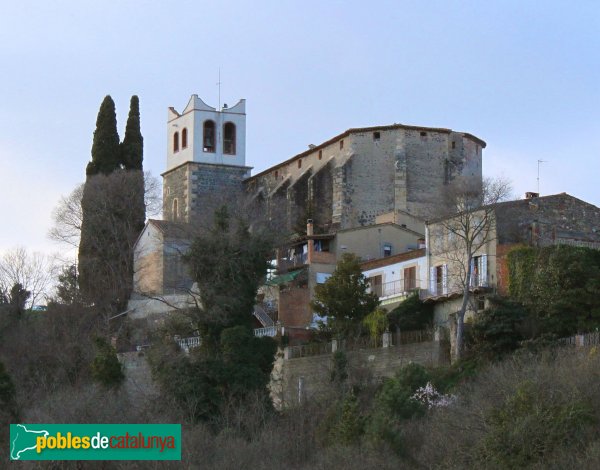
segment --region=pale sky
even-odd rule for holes
[[[509,177],[517,195],[536,190],[537,159],[549,161],[541,166],[541,194],[567,192],[600,207],[598,184],[600,165],[600,11],[599,1],[368,1],[185,1],[71,0],[0,2],[0,173],[0,252],[18,245],[48,253],[61,248],[46,238],[57,201],[84,180],[98,108],[107,93],[116,101],[119,130],[122,139],[131,94],[139,94],[146,169],[158,176],[164,170],[166,155],[166,118],[169,105],[181,111],[195,92],[211,106],[217,106],[217,74],[221,67],[222,101],[231,105],[241,98],[247,99],[247,164],[257,172],[290,157],[349,128],[397,123],[448,128],[471,133],[488,142],[483,154],[484,175]]]

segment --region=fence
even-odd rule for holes
[[[432,330],[418,330],[416,331],[410,331],[394,333],[384,333],[382,339],[376,339],[369,337],[346,339],[340,341],[336,340],[326,343],[314,343],[303,345],[286,347],[284,354],[286,359],[330,354],[338,350],[349,351],[383,348],[398,346],[406,344],[427,342],[434,341],[434,335]]]
[[[584,334],[580,334],[565,338],[561,338],[559,341],[560,343],[565,345],[584,346],[595,346],[600,345],[600,331],[593,332]]]

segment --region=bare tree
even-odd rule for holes
[[[84,184],[79,184],[68,196],[62,196],[52,214],[53,222],[53,226],[48,233],[48,237],[53,240],[70,246],[76,248],[79,246],[81,232],[82,216],[81,200],[82,202]],[[150,217],[160,215],[162,204],[161,195],[161,186],[159,180],[149,172],[144,172],[144,195],[146,207],[146,214]]]
[[[44,297],[48,293],[57,272],[56,266],[52,259],[40,253],[29,253],[24,247],[18,247],[4,253],[0,260],[0,292],[9,292],[14,285],[19,284],[25,289],[31,293],[27,306],[30,307],[34,305]]]
[[[447,261],[446,270],[443,274],[446,291],[449,287],[447,283],[453,283],[450,288],[463,293],[460,307],[456,314],[456,340],[455,347],[456,359],[460,358],[463,346],[464,330],[464,317],[472,297],[472,289],[476,285],[474,260],[475,256],[483,251],[486,245],[496,240],[496,210],[497,204],[509,198],[511,193],[511,184],[503,179],[493,179],[485,178],[482,183],[471,184],[462,182],[449,186],[444,195],[444,203],[439,209],[439,219],[427,224],[430,255]]]

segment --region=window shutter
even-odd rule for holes
[[[448,269],[447,264],[444,264],[442,268],[442,282],[443,294],[448,294]]]
[[[429,285],[430,294],[435,295],[436,295],[436,271],[435,267],[430,267],[430,287]]]
[[[488,285],[487,278],[487,255],[485,254],[480,257],[480,261],[481,265],[479,270],[480,276],[480,280],[479,285],[485,287],[489,286]]]
[[[469,287],[471,287],[475,285],[475,259],[472,257],[470,261],[470,273],[471,271],[469,282]]]

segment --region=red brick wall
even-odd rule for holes
[[[309,305],[310,297],[308,287],[290,287],[280,292],[279,301],[279,320],[284,327],[304,327],[310,325],[312,321],[312,313]]]

